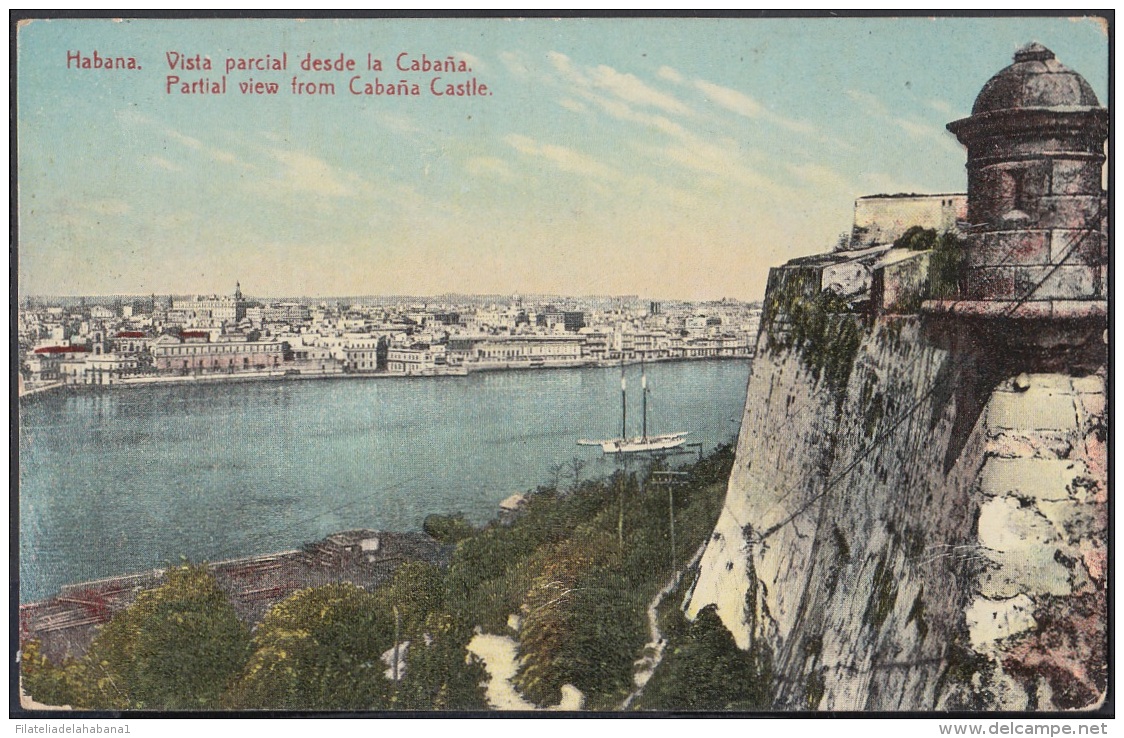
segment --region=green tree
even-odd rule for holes
[[[592,519],[616,498],[606,494],[608,488],[602,483],[586,481],[579,490],[564,494],[554,490],[542,490],[528,495],[523,514],[510,526],[490,526],[458,544],[445,578],[447,595],[446,606],[450,612],[492,632],[502,631],[510,614],[518,611],[535,572],[530,558],[539,548],[569,539],[578,524]]]
[[[631,680],[632,665],[644,634],[642,611],[632,606],[630,595],[635,586],[614,570],[619,564],[619,553],[615,535],[609,531],[586,527],[575,532],[573,538],[538,552],[533,570],[538,572],[525,597],[524,616],[519,636],[519,652],[522,664],[515,681],[527,698],[541,705],[559,703],[563,684],[571,684],[584,693],[592,707],[604,707],[623,694]]]
[[[955,298],[959,293],[965,264],[964,243],[957,234],[950,232],[939,233],[934,229],[928,229],[915,225],[906,230],[894,243],[894,248],[904,248],[917,251],[931,250],[930,265],[930,280],[929,293],[934,297],[940,299]]]
[[[918,225],[914,225],[909,228],[893,242],[894,248],[903,248],[918,251],[928,250],[934,248],[937,242],[937,231],[931,228],[927,229]]]
[[[239,621],[224,592],[218,586],[212,574],[203,567],[187,565],[171,569],[162,585],[141,593],[134,604],[114,617],[95,637],[83,661],[80,678],[83,683],[75,706],[92,708],[153,709],[173,710],[214,708],[231,679],[245,663],[249,641],[248,629]]]
[[[639,606],[633,594],[637,588],[626,578],[606,566],[583,572],[577,583],[568,606],[571,621],[570,636],[554,658],[554,672],[559,682],[572,684],[586,696],[586,706],[592,709],[610,709],[619,704],[631,688],[634,664],[647,634],[643,608]]]
[[[771,705],[772,673],[770,655],[760,647],[741,651],[717,614],[716,605],[708,605],[699,612],[694,622],[684,622],[681,614],[662,661],[654,673],[637,705],[637,709],[711,711],[745,710],[765,710]]]
[[[961,282],[964,276],[966,264],[965,242],[953,233],[947,232],[940,235],[936,242],[930,259],[930,292],[935,298],[942,299],[956,298],[961,292]]]
[[[479,660],[467,653],[467,645],[473,635],[472,630],[448,614],[435,612],[427,617],[421,635],[412,639],[408,653],[405,675],[401,681],[395,703],[396,708],[411,710],[450,710],[471,711],[488,709],[484,686],[488,676]]]
[[[84,661],[69,658],[60,666],[54,666],[41,652],[41,643],[37,640],[32,640],[22,645],[20,658],[21,676],[21,686],[24,692],[41,704],[60,707],[69,706],[88,705],[91,701],[86,688],[87,681]]]
[[[374,595],[352,584],[332,584],[299,591],[272,608],[259,626],[253,638],[253,652],[246,667],[223,699],[224,707],[245,709],[380,709],[389,705],[393,684],[382,675],[386,667],[379,657],[394,644],[394,617]]]
[[[479,625],[489,632],[501,632],[506,625],[508,615],[518,611],[523,592],[527,557],[534,551],[536,543],[528,528],[517,523],[510,528],[488,528],[458,545],[445,577],[446,607],[448,611],[467,625]]]
[[[442,544],[455,544],[474,535],[475,529],[465,518],[463,512],[452,515],[430,514],[423,520],[423,531]]]
[[[445,586],[443,572],[432,564],[408,561],[399,568],[390,582],[378,588],[373,594],[380,607],[398,613],[397,627],[400,643],[408,646],[405,667],[390,703],[392,709],[435,710],[475,710],[487,708],[482,684],[487,677],[482,665],[468,654],[467,645],[474,632],[468,624],[453,617],[444,610]]]

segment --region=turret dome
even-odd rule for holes
[[[972,110],[973,116],[1002,110],[1036,108],[1095,108],[1100,106],[1094,90],[1082,76],[1057,61],[1053,52],[1035,41],[1017,51],[1014,56],[1014,63],[1000,71],[987,82],[977,97]]]

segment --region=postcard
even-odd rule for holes
[[[1088,718],[1111,714],[1109,582],[1109,67],[1112,14],[1084,17],[433,17],[193,18],[23,17],[13,22],[16,147],[12,386],[18,400],[14,641],[19,715],[245,714],[531,713],[1057,715]]]

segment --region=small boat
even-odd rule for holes
[[[578,439],[577,444],[584,446],[600,446],[605,454],[621,454],[650,452],[668,450],[682,446],[690,432],[682,432],[653,435],[648,435],[647,422],[647,401],[649,390],[643,360],[641,364],[642,409],[642,435],[630,438],[627,435],[627,382],[624,371],[624,365],[622,359],[621,374],[622,437],[602,440]]]

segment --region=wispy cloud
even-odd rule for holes
[[[775,113],[771,111],[767,111],[767,119],[776,124],[788,130],[820,138],[830,143],[838,143],[820,136],[816,127],[812,124],[807,122],[786,117]]]
[[[599,111],[617,120],[630,122],[675,139],[665,147],[640,145],[636,147],[657,159],[719,176],[726,170],[725,178],[765,185],[770,183],[751,169],[737,164],[746,152],[724,148],[718,151],[704,143],[714,137],[710,130],[692,130],[706,121],[699,117],[697,110],[678,97],[653,85],[634,74],[620,71],[607,65],[583,66],[561,52],[551,51],[545,56],[555,75],[544,80],[564,83],[565,94],[558,103],[573,112]],[[715,97],[719,106],[745,116],[759,116],[792,130],[808,133],[814,130],[809,124],[788,119],[774,113],[744,93],[701,80],[691,82],[692,86]],[[688,80],[678,70],[665,65],[656,72],[656,79],[678,85],[688,84]]]
[[[854,89],[847,89],[844,94],[852,100],[868,108],[868,111],[876,115],[885,116],[889,114],[885,106],[879,98],[869,93]]]
[[[164,128],[163,132],[166,137],[171,139],[190,149],[198,151],[204,151],[206,147],[203,144],[199,139],[186,135],[170,128]]]
[[[682,115],[691,115],[691,109],[673,96],[656,90],[648,85],[632,74],[619,72],[611,67],[602,64],[591,72],[594,87],[607,90],[628,102],[638,105],[655,107],[670,113]]]
[[[498,53],[498,57],[507,70],[516,77],[523,78],[530,76],[531,72],[530,67],[520,53],[507,51]]]
[[[208,148],[207,152],[213,160],[223,163],[244,165],[249,166],[243,162],[233,153],[225,150],[213,148]]]
[[[672,95],[656,89],[633,74],[619,71],[612,67],[605,65],[587,67],[577,65],[567,55],[552,50],[547,56],[553,68],[582,94],[597,93],[605,94],[631,104],[643,107],[653,107],[672,114],[687,116],[694,114],[691,108]]]
[[[241,166],[247,168],[253,168],[250,164],[243,161],[233,153],[227,150],[208,145],[198,139],[180,132],[169,127],[165,127],[161,130],[164,136],[206,156],[216,162]]]
[[[959,151],[959,146],[947,133],[943,126],[900,116],[892,111],[876,96],[859,90],[849,89],[845,91],[846,96],[860,105],[873,117],[895,127],[914,140],[925,140],[951,150]],[[942,107],[952,109],[941,101],[932,100],[925,103],[931,108],[940,112]]]
[[[824,165],[812,163],[787,164],[786,168],[799,179],[809,184],[820,186],[841,191],[845,193],[850,193],[854,191],[852,184],[843,176],[833,169]]]
[[[465,168],[468,173],[479,176],[493,176],[508,180],[514,178],[514,174],[506,161],[496,157],[474,157],[467,160],[465,164]]]
[[[569,98],[562,98],[559,102],[559,106],[580,114],[584,114],[589,112],[589,110],[582,102]]]
[[[744,163],[741,154],[732,142],[724,141],[712,142],[694,136],[660,147],[647,147],[644,152],[660,160],[671,163],[683,168],[711,176],[719,181],[732,183],[758,191],[783,192],[787,190],[752,167]]]
[[[684,138],[691,134],[681,125],[663,115],[646,113],[636,110],[623,101],[599,96],[591,96],[591,100],[609,115],[619,120],[634,122],[675,137]]]
[[[607,66],[579,68],[567,55],[551,51],[548,56],[551,65],[567,85],[565,96],[559,100],[559,105],[574,112],[585,114],[590,112],[590,105],[617,120],[628,121],[672,136],[681,137],[689,135],[688,130],[667,116],[668,111],[690,115],[694,112],[673,97],[652,88],[633,75],[621,73]]]
[[[700,79],[696,79],[693,84],[712,102],[730,111],[748,118],[760,118],[791,131],[808,135],[818,135],[816,127],[809,123],[784,116],[775,112],[745,93]]]
[[[488,65],[481,59],[479,57],[467,52],[457,51],[453,53],[455,57],[465,60],[475,73],[484,72],[488,70]]]
[[[572,81],[576,81],[584,85],[589,84],[584,76],[567,55],[554,51],[549,51],[546,56],[548,60],[555,69],[565,77]]]
[[[602,179],[614,179],[619,175],[613,168],[585,154],[569,148],[553,144],[541,143],[524,135],[512,134],[504,138],[507,143],[521,153],[546,160],[562,171],[587,177]]]
[[[700,79],[696,79],[693,84],[712,102],[740,115],[751,118],[756,118],[762,115],[765,109],[756,100],[741,92]]]
[[[736,144],[715,139],[713,127],[720,119],[700,115],[700,111],[683,100],[634,74],[619,71],[606,65],[585,66],[556,50],[545,55],[554,75],[543,80],[563,84],[564,95],[558,104],[575,112],[598,111],[616,120],[633,123],[668,137],[664,144],[638,142],[632,147],[662,166],[672,165],[706,175],[714,180],[759,190],[792,192],[746,162],[749,153]],[[656,72],[655,79],[699,91],[712,105],[740,116],[760,120],[806,136],[825,139],[811,124],[779,115],[746,93],[701,79],[688,79],[676,69],[665,65]]]
[[[419,128],[416,122],[410,116],[398,113],[384,112],[380,112],[375,117],[376,121],[383,127],[394,132],[407,135],[413,135],[417,133]]]
[[[252,165],[244,161],[231,151],[210,145],[199,139],[181,132],[142,113],[130,109],[119,114],[118,118],[124,122],[135,125],[142,125],[152,128],[165,138],[209,158],[213,161],[220,163],[235,165],[248,169],[253,169]]]
[[[921,138],[930,136],[935,133],[933,127],[927,124],[903,118],[894,118],[893,122],[912,138]]]
[[[154,155],[146,156],[146,161],[153,165],[165,170],[175,172],[182,171],[182,167],[162,157]]]
[[[957,113],[949,103],[943,100],[935,99],[928,99],[923,102],[929,108],[949,117],[956,115]]]
[[[673,68],[665,65],[660,67],[657,74],[660,78],[677,84],[683,83],[685,79],[682,74]]]
[[[355,197],[366,189],[362,180],[358,175],[340,170],[321,159],[309,154],[293,150],[273,149],[269,154],[282,165],[279,177],[283,188],[290,192],[304,192],[327,197]]]

